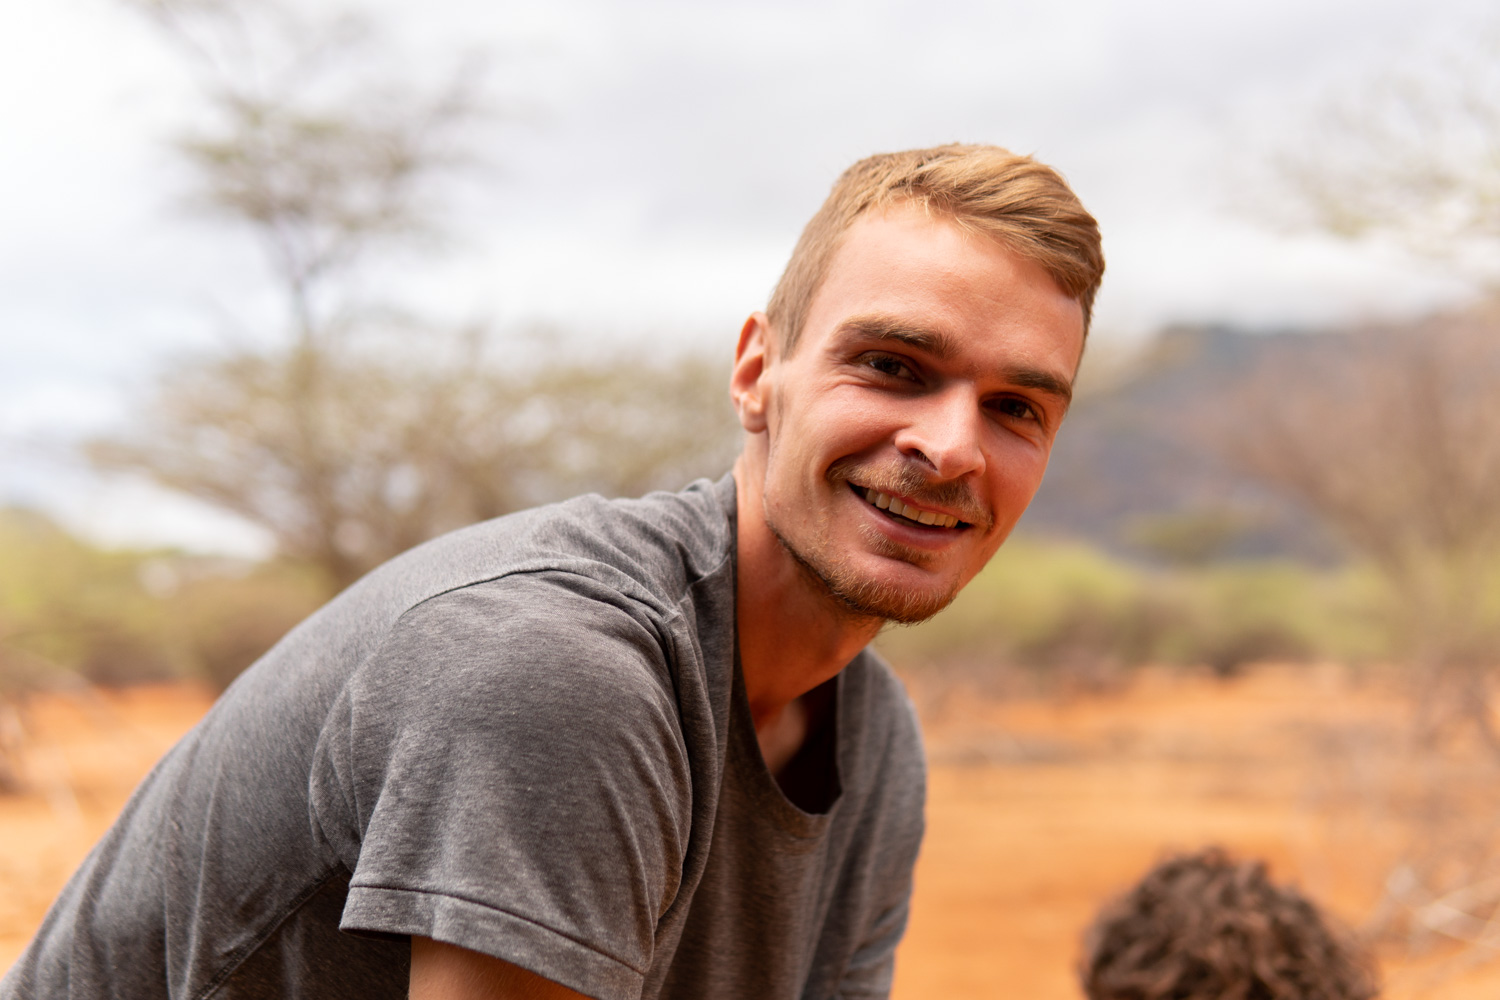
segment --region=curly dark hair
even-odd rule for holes
[[[1128,894],[1105,907],[1088,933],[1080,972],[1088,1000],[1370,1000],[1379,994],[1374,967],[1366,953],[1328,923],[1313,904],[1294,889],[1272,884],[1262,861],[1236,861],[1219,848],[1213,848],[1173,858],[1156,865]]]

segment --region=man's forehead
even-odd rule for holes
[[[829,285],[863,269],[880,268],[879,279],[869,290],[879,295],[907,280],[940,280],[966,274],[982,285],[991,272],[1017,273],[1026,283],[1077,306],[1081,317],[1083,304],[1065,291],[1050,271],[1007,239],[963,223],[954,216],[905,199],[867,212],[855,219],[831,256],[828,271],[813,298],[814,305]]]
[[[905,336],[910,342],[926,341],[931,350],[951,350],[960,345],[937,343],[944,329],[995,323],[1036,323],[1055,331],[1069,357],[1066,363],[1070,377],[1081,353],[1084,320],[1082,303],[1062,289],[1049,271],[1002,240],[963,226],[944,214],[929,212],[908,201],[863,215],[851,225],[810,305],[807,325],[825,331],[852,318],[883,315],[899,321],[886,323],[889,334]]]

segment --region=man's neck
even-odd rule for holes
[[[837,674],[879,632],[880,620],[842,615],[830,595],[821,593],[766,525],[760,486],[763,474],[743,453],[735,467],[737,510],[736,615],[742,671],[751,714],[766,751],[768,742],[783,745],[773,734],[786,732],[784,714],[786,707]],[[793,741],[793,752],[803,739]]]

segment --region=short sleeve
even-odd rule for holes
[[[651,961],[656,925],[677,891],[689,831],[690,773],[662,639],[650,614],[610,589],[571,573],[523,573],[444,594],[407,612],[373,656],[356,671],[324,726],[313,776],[313,821],[330,847],[353,870],[342,930],[426,936],[505,959],[595,998],[637,997]]]

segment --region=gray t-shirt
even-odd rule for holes
[[[0,984],[0,997],[404,998],[409,974],[409,935],[424,935],[506,959],[595,998],[875,997],[887,995],[922,828],[924,775],[917,723],[897,680],[870,652],[862,653],[837,677],[833,734],[804,748],[800,772],[823,776],[794,804],[765,769],[736,666],[733,479],[728,478],[630,502],[587,497],[477,525],[426,544],[374,572],[296,629],[231,687],[200,724],[158,764],[64,890],[26,953]]]

